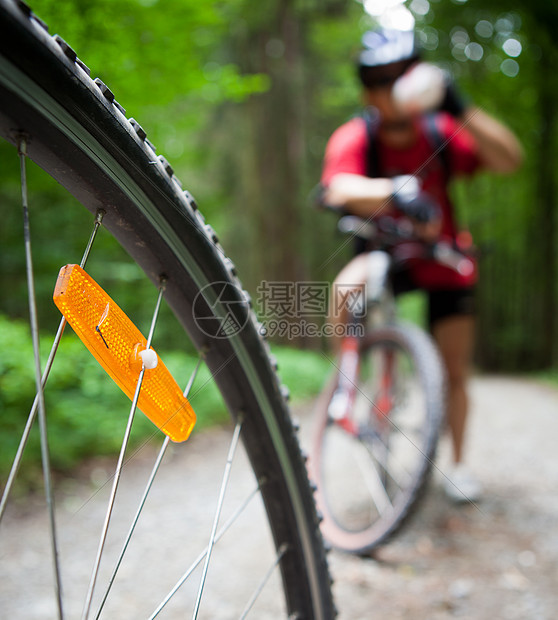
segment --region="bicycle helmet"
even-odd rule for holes
[[[379,29],[366,32],[362,38],[363,47],[358,60],[358,71],[361,82],[367,87],[395,80],[398,76],[397,69],[401,69],[400,74],[420,57],[420,52],[414,31],[408,31],[388,29]]]

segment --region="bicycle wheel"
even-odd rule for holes
[[[264,504],[265,525],[273,542],[271,566],[280,566],[280,577],[276,580],[283,599],[279,609],[292,618],[329,618],[334,616],[327,565],[303,458],[289,416],[283,388],[278,384],[268,346],[261,339],[259,326],[231,263],[188,193],[183,191],[166,159],[157,156],[140,125],[128,118],[110,90],[99,80],[91,80],[88,69],[62,39],[50,36],[44,24],[22,2],[0,0],[0,135],[9,142],[20,145],[24,135],[27,155],[71,193],[93,214],[104,211],[102,223],[157,287],[165,280],[164,298],[210,371],[226,403],[245,450],[259,496]],[[10,617],[55,617],[56,600],[44,603],[44,582],[33,583],[32,572],[9,556],[11,523],[2,523],[5,535],[1,557],[2,607]],[[125,591],[123,607],[106,611],[109,617],[155,617],[137,606],[166,562],[153,568],[141,555],[134,568],[148,569],[144,582],[132,574],[123,579]],[[202,498],[193,497],[178,517],[177,497],[167,498],[172,524],[180,517],[179,526],[166,536],[172,538],[169,553],[187,556],[196,538],[182,537],[200,516],[189,517],[189,510],[207,501],[205,490]],[[71,569],[64,570],[64,549],[55,550],[61,556],[62,577],[76,577],[89,553],[89,543],[79,543],[80,562]],[[240,616],[243,610],[212,603],[201,614],[211,618]],[[226,559],[224,574],[236,583],[243,581],[236,568],[250,560],[239,556]],[[82,601],[86,593],[61,590],[67,595],[60,606],[77,609],[76,597]],[[181,474],[184,484],[198,473],[206,490],[203,457],[200,465]],[[176,446],[171,464],[175,463],[178,449],[188,452],[190,441]],[[171,611],[172,600],[163,612],[183,616],[189,608]],[[99,531],[87,519],[82,527],[84,533]],[[230,468],[232,451],[227,449],[221,460]],[[249,541],[256,536],[252,526],[244,529]],[[64,214],[56,214],[63,236]],[[220,582],[218,591],[226,598],[226,584]],[[147,528],[143,532],[147,538],[156,535]],[[214,537],[204,555],[209,558]],[[100,603],[94,598],[91,610]],[[37,303],[52,303],[52,298]]]
[[[360,350],[360,366],[354,404],[349,415],[335,420],[328,411],[337,383],[336,375],[320,396],[317,406],[312,458],[313,474],[318,485],[317,502],[324,517],[322,528],[324,536],[334,547],[354,553],[367,553],[386,541],[403,523],[414,507],[424,488],[435,454],[440,423],[443,417],[444,389],[442,368],[434,345],[425,333],[411,326],[402,325],[375,329],[363,338]]]

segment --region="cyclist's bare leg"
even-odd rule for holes
[[[332,295],[330,300],[329,319],[330,324],[336,327],[339,325],[346,325],[348,320],[348,312],[347,295],[350,291],[355,292],[364,285],[367,279],[367,272],[368,264],[367,253],[357,255],[343,268],[334,281],[332,289]],[[332,349],[337,354],[340,350],[342,338],[335,335],[332,339]],[[333,333],[338,334],[340,330],[335,329]]]
[[[435,323],[432,329],[433,336],[438,346],[446,367],[448,380],[448,422],[452,443],[454,460],[457,464],[462,461],[468,411],[467,379],[469,374],[473,350],[475,323],[474,317],[469,315],[456,315],[441,319]]]

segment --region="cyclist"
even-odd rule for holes
[[[415,35],[412,31],[398,31],[382,29],[365,33],[357,67],[367,112],[348,121],[333,133],[326,148],[322,177],[322,202],[343,212],[368,218],[382,214],[405,215],[415,222],[415,234],[429,242],[441,237],[454,241],[459,238],[448,190],[448,181],[460,175],[470,175],[482,169],[502,173],[511,173],[521,165],[522,149],[514,134],[486,112],[465,102],[449,78],[438,69],[421,61]],[[447,370],[449,388],[448,401],[448,423],[453,451],[453,467],[445,479],[445,490],[453,501],[478,500],[482,487],[462,461],[468,406],[466,386],[474,338],[474,289],[476,273],[464,275],[428,260],[413,261],[408,271],[394,282],[396,293],[420,287],[428,292],[430,330],[439,348]],[[365,254],[359,254],[341,272],[334,283],[345,287],[362,285],[367,279]],[[333,321],[345,321],[342,315]],[[335,308],[342,306],[337,299]]]

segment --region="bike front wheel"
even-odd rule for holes
[[[169,452],[192,455],[191,465],[179,473],[172,492],[164,499],[150,479],[143,498],[141,484],[136,501],[141,511],[130,529],[135,547],[142,539],[152,552],[167,544],[167,553],[154,560],[145,549],[129,561],[125,526],[113,528],[112,496],[103,531],[102,514],[96,526],[85,514],[92,504],[90,496],[71,518],[83,517],[80,540],[67,541],[64,533],[56,538],[56,525],[65,521],[64,506],[52,507],[51,530],[57,589],[46,588],[36,565],[49,564],[49,553],[36,546],[34,538],[13,535],[32,512],[10,505],[2,525],[0,573],[2,583],[1,606],[7,617],[77,617],[83,608],[83,617],[154,617],[163,612],[179,618],[194,612],[194,617],[241,617],[254,608],[259,580],[250,586],[253,592],[238,607],[227,600],[226,586],[248,582],[241,574],[242,567],[256,562],[265,550],[244,558],[260,530],[271,544],[271,554],[260,575],[262,586],[273,571],[275,588],[271,600],[278,610],[269,613],[301,618],[332,618],[334,613],[326,561],[304,462],[292,427],[284,393],[275,375],[274,363],[232,264],[188,193],[183,191],[165,157],[157,156],[142,127],[127,116],[108,87],[91,78],[87,67],[61,38],[51,36],[44,25],[22,1],[0,0],[0,136],[18,147],[21,162],[31,158],[64,187],[92,214],[82,232],[86,242],[94,222],[103,226],[132,259],[135,275],[155,284],[178,321],[171,329],[176,348],[186,342],[208,369],[207,380],[194,382],[197,371],[176,378],[203,397],[210,382],[220,391],[234,425],[230,449],[225,448],[218,460],[225,465],[220,488],[219,479],[208,481],[205,453],[196,460],[191,440]],[[237,524],[251,498],[262,503],[262,520],[227,535],[238,552],[221,556],[225,567],[211,597],[207,588],[201,602],[202,587],[189,593],[187,579],[205,562],[204,579],[194,574],[193,581],[204,583],[209,567],[217,566],[219,554],[213,551],[228,527]],[[207,518],[197,509],[224,504],[224,496],[237,496],[226,486],[239,439],[248,455],[234,460],[251,472],[249,489],[241,489],[227,525],[218,521],[224,509]],[[53,252],[76,236],[58,207],[47,214],[56,224],[56,234],[46,240]],[[157,591],[153,584],[167,570],[171,555],[186,571],[165,575],[165,585],[186,593],[183,599],[166,597],[167,589]],[[110,287],[111,267],[101,260],[94,270],[97,281]],[[42,297],[39,289],[35,303],[39,309],[52,307],[52,289]],[[165,518],[149,517],[149,507],[167,506]],[[103,420],[122,420],[122,434],[126,418],[115,411],[106,411]],[[197,493],[184,493],[193,478],[200,479]],[[32,227],[34,248],[40,241],[42,226]],[[129,460],[113,474],[125,481]],[[123,536],[115,547],[109,545],[114,528]],[[194,528],[199,520],[208,537],[203,541]],[[96,560],[93,542],[103,533]],[[65,336],[53,366],[64,355]],[[65,559],[75,556],[74,568],[66,569]],[[106,244],[95,242],[94,253],[102,252]],[[101,336],[104,317],[99,317],[96,330]],[[72,416],[63,439],[73,432]],[[130,523],[135,513],[126,511],[125,522]],[[176,458],[169,461],[170,469],[181,462]],[[77,262],[72,252],[63,261]],[[114,590],[124,591],[123,597],[113,597]],[[157,501],[146,502],[148,490]],[[160,453],[161,460],[168,443],[166,438]],[[51,273],[53,282],[62,263]],[[27,530],[37,531],[34,520]],[[139,285],[130,282],[131,294]],[[24,561],[33,558],[32,570]]]
[[[363,338],[360,348],[360,366],[351,411],[343,416],[336,415],[330,404],[339,382],[339,372],[335,375],[318,400],[313,442],[312,469],[318,488],[318,506],[323,515],[322,531],[326,539],[337,548],[358,554],[367,553],[388,540],[402,525],[412,512],[424,490],[435,455],[440,426],[444,412],[444,374],[438,353],[431,339],[419,329],[405,324],[375,329]]]

